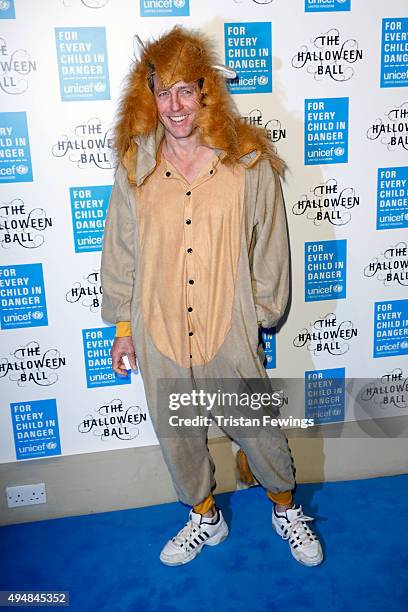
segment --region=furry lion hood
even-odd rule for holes
[[[260,159],[268,159],[275,170],[281,174],[285,163],[276,155],[264,129],[248,125],[240,117],[228,92],[211,43],[200,33],[177,26],[158,39],[143,46],[140,58],[131,69],[120,103],[115,131],[114,147],[118,161],[123,163],[127,171],[130,182],[134,182],[137,147],[136,137],[145,137],[157,130],[158,116],[154,95],[149,84],[154,73],[158,75],[165,87],[170,87],[178,81],[192,82],[200,80],[202,84],[202,107],[198,115],[197,125],[200,135],[201,144],[224,151],[223,163],[235,163],[250,153],[255,153],[251,166]]]

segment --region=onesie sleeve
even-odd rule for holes
[[[254,219],[254,243],[251,266],[252,286],[257,318],[263,328],[269,328],[274,327],[284,313],[288,301],[289,291],[289,248],[288,235],[281,184],[278,173],[272,169],[269,161],[263,160],[260,164],[260,173]]]
[[[131,202],[127,192],[127,177],[123,166],[119,166],[115,176],[105,224],[101,268],[102,302],[101,314],[104,320],[113,324],[123,321],[129,322],[131,318],[130,307],[133,289],[135,264],[134,251],[134,238],[135,224],[131,209]]]

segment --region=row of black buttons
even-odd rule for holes
[[[187,219],[186,222],[187,225],[190,225],[192,223],[191,219]],[[193,249],[192,248],[188,248],[187,251],[187,253],[192,253],[193,251]],[[194,280],[190,279],[189,282],[190,286],[194,284]],[[188,307],[188,312],[192,312],[193,310],[193,308],[192,307]],[[185,193],[187,194],[185,195],[189,196],[191,195],[191,191],[189,191]],[[190,337],[194,335],[192,331],[189,331],[189,335]],[[192,355],[190,353],[190,359],[192,359]]]

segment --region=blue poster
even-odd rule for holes
[[[348,117],[349,99],[346,97],[342,98],[305,99],[304,144],[304,165],[344,163],[348,163],[348,137],[349,121]]]
[[[27,120],[25,112],[0,112],[0,183],[32,182],[33,178]]]
[[[61,451],[57,407],[55,399],[45,399],[32,401],[18,402],[10,404],[16,455],[16,460],[37,458],[49,456],[60,455]]]
[[[391,18],[383,18],[382,23],[381,69],[380,87],[388,87],[408,87],[408,17],[400,18],[393,17]]]
[[[39,327],[48,325],[47,311],[42,264],[36,263],[34,264],[27,264],[0,266],[0,323],[1,329],[11,329],[23,327]]]
[[[102,186],[76,187],[70,187],[70,197],[75,251],[76,253],[102,250],[103,236],[107,210],[112,188],[111,184]]]
[[[383,357],[408,355],[408,299],[403,300],[399,300],[376,302],[374,306],[374,358]]]
[[[328,423],[344,421],[345,411],[345,368],[335,368],[331,369],[305,371],[305,418],[312,418],[316,424]]]
[[[390,167],[386,168],[378,168],[377,183],[377,215],[376,230],[391,229],[408,228],[408,167]]]
[[[117,385],[130,384],[131,380],[130,373],[126,376],[118,376],[112,369],[112,361],[110,355],[110,351],[115,337],[116,329],[115,325],[108,327],[85,329],[82,330],[83,344],[87,384],[88,388]]]
[[[264,365],[265,369],[272,369],[276,368],[276,328],[272,327],[274,328],[266,329],[261,328],[262,347],[265,355]]]
[[[167,17],[172,16],[177,17],[189,15],[189,0],[140,0],[140,13],[141,17],[161,17],[165,16]]]
[[[272,24],[268,22],[239,22],[237,23],[224,23],[225,57],[225,62],[227,66],[234,69],[238,76],[236,80],[229,82],[228,87],[231,94],[244,93],[272,93]]]
[[[323,12],[346,11],[351,11],[351,0],[305,0],[305,12],[315,12],[319,11]]]
[[[335,240],[312,242],[305,242],[305,266],[304,270],[305,284],[305,294],[304,298],[306,302],[311,301],[337,299],[341,299],[346,297],[346,277],[347,263],[346,256],[347,242],[344,238],[343,240]]]
[[[76,27],[74,28],[55,28],[55,33],[61,97],[62,101],[110,100],[110,90],[105,27]]]
[[[0,3],[0,19],[15,19],[15,13],[14,0],[1,0]]]

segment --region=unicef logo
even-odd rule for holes
[[[94,86],[94,90],[98,93],[101,93],[105,91],[106,90],[106,86],[105,83],[101,82],[96,82]]]
[[[404,218],[406,220],[408,220],[408,213],[405,213]]]
[[[335,284],[337,285],[333,285],[332,288],[333,292],[338,293],[342,292],[343,286],[342,284]]]
[[[180,9],[184,7],[185,5],[185,0],[174,0],[173,3],[176,8]]]
[[[406,340],[400,342],[400,348],[404,350],[408,348],[408,341],[404,341]]]
[[[29,170],[28,166],[21,164],[17,166],[16,167],[16,172],[21,175],[23,175],[27,174]]]
[[[344,147],[339,147],[341,146],[334,148],[334,152],[335,156],[340,156],[344,155],[345,151]]]
[[[44,314],[42,311],[37,311],[39,310],[32,312],[32,318],[36,320],[41,320],[43,318]]]
[[[49,450],[52,450],[56,448],[57,446],[58,445],[54,442],[50,442],[46,444],[46,448]]]
[[[259,85],[265,85],[267,84],[269,80],[267,76],[263,75],[258,77],[258,81]]]
[[[10,8],[10,4],[9,0],[0,0],[0,10],[4,10],[5,11],[9,9]]]

